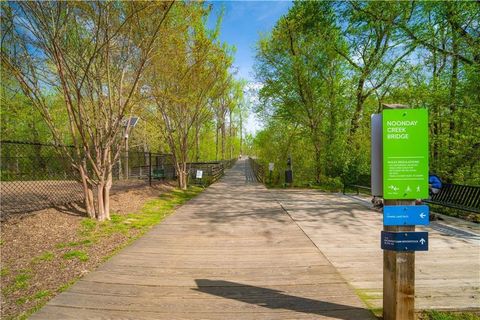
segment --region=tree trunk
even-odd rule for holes
[[[100,181],[97,185],[97,205],[96,216],[98,221],[104,221],[105,219],[104,206],[104,193],[105,183],[104,181]]]
[[[458,57],[456,54],[458,51],[458,40],[455,31],[451,31],[453,32],[452,39],[452,50],[455,55],[452,58],[452,72],[451,76],[450,97],[450,124],[449,122],[450,129],[449,133],[450,137],[450,141],[452,139],[455,132],[455,115],[457,107],[456,102],[457,98],[456,98],[458,79]]]
[[[221,133],[222,137],[221,150],[221,160],[225,160],[226,146],[226,129],[224,117],[226,115],[223,113],[222,117],[223,117],[221,125]]]
[[[356,107],[351,121],[350,132],[350,137],[353,137],[357,131],[360,125],[360,119],[363,112],[363,105],[366,97],[365,97],[363,92],[365,80],[363,76],[362,76],[359,81],[356,92]]]
[[[110,197],[110,192],[112,184],[112,165],[110,162],[107,167],[107,178],[104,189],[104,195],[103,193],[104,199],[104,212],[105,218],[106,220],[110,220],[110,201],[109,203]]]
[[[35,125],[35,119],[31,119],[33,120],[29,126],[33,136],[34,147],[36,160],[38,162],[40,170],[44,172],[45,172],[47,167],[46,164],[45,160],[42,156],[41,153],[42,147],[40,143],[40,139],[38,131]]]
[[[218,118],[217,121],[215,133],[215,160],[218,160],[219,142],[219,131]]]
[[[80,165],[79,172],[80,176],[84,194],[85,200],[85,207],[88,217],[93,218],[95,218],[95,209],[94,202],[93,191],[91,186],[87,180],[86,171],[84,167]]]
[[[230,159],[233,159],[233,135],[232,118],[232,113],[230,109],[229,114],[229,132],[230,150]]]
[[[336,112],[337,112],[333,106],[333,102],[331,107],[330,105],[330,120],[327,138],[326,149],[326,153],[325,174],[328,176],[335,176],[337,172],[334,172],[335,165],[334,160],[335,162],[334,156],[335,150],[334,146],[336,138],[337,126],[338,125],[337,116]]]
[[[187,188],[187,181],[188,177],[187,164],[186,162],[181,162],[183,163],[177,163],[176,166],[178,173],[178,187],[183,190],[186,190]]]
[[[240,152],[243,156],[243,122],[241,110],[240,112]]]
[[[184,162],[181,164],[182,168],[182,173],[181,188],[182,190],[186,190],[187,189],[188,181],[188,175],[187,164],[188,163]]]
[[[199,132],[200,130],[199,125],[198,123],[195,127],[195,156],[196,162],[199,162],[200,156],[200,145]]]
[[[315,157],[314,155],[315,161],[315,181],[318,183],[320,183],[321,173],[321,144],[318,138],[319,137],[313,137],[313,141],[315,152]]]
[[[432,131],[433,135],[432,148],[433,168],[436,168],[437,166],[439,155],[438,149],[439,149],[438,145],[439,125],[438,126],[439,118],[439,104],[434,100],[436,100],[434,95],[434,99],[432,107],[433,116],[430,122],[432,123]],[[437,54],[435,50],[432,53],[433,63],[432,61],[433,67],[432,78],[433,92],[436,93],[438,88],[437,87]]]

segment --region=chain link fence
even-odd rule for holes
[[[0,141],[0,151],[1,155],[0,164],[0,219],[4,219],[13,214],[20,214],[52,207],[56,207],[84,200],[83,188],[79,180],[79,173],[71,167],[68,158],[59,154],[55,145],[38,143],[11,141]],[[169,154],[133,151],[123,152],[113,167],[112,172],[113,178],[112,193],[118,192],[153,184],[160,181],[176,179],[176,171],[173,156]],[[188,163],[190,183],[208,185],[218,180],[224,174],[224,169],[229,168],[233,165],[236,159],[222,161],[195,163]],[[203,179],[196,179],[196,170],[203,170]],[[67,150],[71,150],[73,157],[75,150],[73,146],[67,146]]]
[[[84,195],[78,172],[71,167],[67,158],[58,153],[55,145],[38,143],[11,141],[1,141],[0,178],[0,216],[2,220],[12,214],[24,213],[67,204],[84,200]],[[147,152],[130,151],[127,153],[123,153],[113,169],[113,180],[112,193],[126,189],[140,187],[159,180],[170,180],[176,177],[173,157],[168,154],[153,153]],[[161,178],[151,174],[158,171],[163,171]],[[67,150],[71,150],[73,156],[75,149],[71,146],[67,146]]]

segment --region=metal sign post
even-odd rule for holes
[[[291,155],[289,155],[287,159],[287,169],[285,172],[285,183],[291,186],[293,185],[293,177],[292,164]]]
[[[384,251],[383,282],[383,320],[414,320],[414,310],[415,251],[428,251],[428,232],[415,232],[415,224],[428,224],[428,212],[423,205],[420,209],[415,207],[415,199],[423,199],[428,197],[428,122],[427,109],[409,109],[405,106],[399,105],[384,105],[384,110],[381,116],[382,120],[382,166],[383,172],[384,226],[381,236],[381,247]]]
[[[130,117],[130,118],[123,120],[122,123],[124,127],[124,131],[125,149],[125,177],[128,181],[129,177],[129,148],[128,141],[130,128],[131,128],[135,127],[138,122],[139,118],[140,117]]]

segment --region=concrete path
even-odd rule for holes
[[[341,274],[373,308],[382,308],[383,266],[383,254],[380,248],[380,232],[383,226],[382,213],[371,210],[369,201],[337,194],[328,194],[310,190],[271,190],[272,194],[282,205],[327,258]],[[416,227],[420,231],[429,231],[429,252],[416,252],[416,277],[415,281],[416,297],[416,309],[447,309],[480,310],[480,229],[478,225],[457,219],[445,217],[445,221],[432,222],[430,226],[424,228]]]
[[[80,280],[68,290],[60,294],[34,315],[32,319],[251,319],[349,319],[353,320],[374,319],[340,274],[265,188],[253,180],[244,160],[239,160],[232,170],[227,171],[226,176],[199,196],[178,209],[176,213],[96,270]]]

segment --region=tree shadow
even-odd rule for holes
[[[87,217],[88,216],[82,201],[75,201],[77,202],[73,202],[61,204],[54,204],[53,203],[52,208],[60,212],[68,215],[77,216]]]
[[[216,296],[239,301],[271,309],[283,309],[303,313],[327,316],[331,318],[346,320],[352,320],[375,319],[371,312],[363,308],[329,302],[310,299],[286,294],[281,291],[222,280],[199,279],[195,279],[197,286],[194,290]]]

